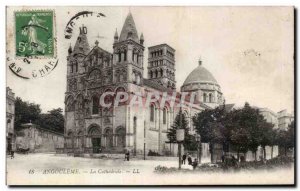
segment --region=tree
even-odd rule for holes
[[[223,144],[227,141],[226,138],[227,131],[223,123],[224,122],[225,110],[225,105],[209,110],[207,109],[199,113],[193,117],[193,123],[196,129],[196,132],[201,135],[201,141],[205,143],[209,143],[210,147],[211,158],[211,162],[213,162],[214,148],[215,143]]]
[[[197,144],[194,136],[189,134],[188,122],[185,116],[182,112],[181,110],[180,110],[175,119],[174,123],[172,124],[170,129],[168,129],[167,133],[167,137],[170,143],[177,143],[176,136],[176,130],[179,129],[184,129],[185,135],[183,143],[184,148],[187,150],[192,151],[197,150]],[[181,123],[180,120],[180,115],[181,117]]]
[[[280,129],[279,131],[278,129],[276,140],[277,143],[280,148],[284,148],[284,154],[286,157],[287,153],[287,140],[288,136],[287,135],[287,131]],[[281,155],[281,152],[280,153]]]
[[[272,124],[265,121],[264,117],[260,114],[258,109],[252,107],[246,102],[243,108],[233,110],[226,114],[225,120],[224,124],[228,130],[227,138],[228,137],[230,143],[237,152],[238,158],[241,151],[245,155],[248,150],[251,150],[255,155],[255,161],[256,159],[256,154],[258,146],[262,145],[265,154],[265,145],[272,145],[271,136],[273,131],[272,127],[274,126]]]
[[[17,132],[20,128],[21,130],[21,124],[28,123],[31,121],[33,123],[34,123],[38,120],[39,120],[41,112],[40,106],[39,104],[31,103],[23,101],[20,97],[17,97],[15,103],[15,128]]]
[[[287,156],[287,150],[293,148],[294,148],[295,140],[295,136],[294,131],[295,133],[294,126],[294,122],[293,120],[289,126],[288,126],[287,130],[283,130],[281,129],[277,131],[276,135],[276,142],[280,147],[284,148],[284,155]]]
[[[271,146],[273,144],[272,141],[273,131],[273,127],[274,125],[265,121],[260,125],[261,131],[262,129],[261,138],[261,142],[260,142],[263,149],[263,158],[266,159],[266,146]]]
[[[54,131],[62,133],[64,132],[64,118],[62,112],[64,111],[60,108],[56,108],[58,109],[53,109],[49,111],[45,114],[41,114],[40,116],[40,120],[37,121],[37,124],[44,128]]]
[[[58,132],[63,133],[64,131],[64,118],[62,114],[62,110],[61,108],[49,110],[48,113],[41,113],[40,105],[38,104],[32,103],[25,101],[24,101],[19,97],[16,98],[15,107],[15,130],[17,131],[21,129],[21,124],[28,123],[30,122],[40,126],[40,127]]]
[[[288,125],[287,136],[287,147],[290,148],[294,148],[295,146],[295,124],[293,120],[289,126]]]
[[[273,130],[269,133],[271,133],[270,138],[271,153],[271,158],[273,158],[274,150],[274,146],[276,146],[276,137],[277,131],[275,129],[271,129]]]

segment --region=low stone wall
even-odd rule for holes
[[[56,152],[56,148],[63,148],[64,146],[64,139],[63,135],[58,134],[41,130],[40,129],[31,127],[32,128],[27,128],[23,129],[17,133],[16,140],[16,148],[17,150],[21,148],[25,149],[29,148],[30,150],[28,151],[33,152]]]

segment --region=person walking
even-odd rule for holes
[[[223,164],[225,161],[225,155],[223,153],[221,158],[222,162]]]
[[[188,163],[188,165],[192,165],[192,159],[190,154],[188,154],[188,159],[187,157]]]
[[[193,164],[192,162],[193,170],[195,170],[198,165],[198,162],[196,158],[195,157]]]
[[[236,157],[232,155],[231,158],[233,168],[234,167],[236,167],[238,162],[237,163],[237,159],[235,158]]]
[[[130,155],[129,151],[126,151],[125,156],[125,160],[129,161],[130,159]]]
[[[11,150],[11,159],[15,158],[14,157],[14,150]]]
[[[183,154],[182,159],[182,164],[185,164],[186,162],[187,155],[185,154]]]

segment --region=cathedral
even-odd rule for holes
[[[113,53],[109,52],[101,48],[98,41],[90,47],[87,37],[88,29],[84,26],[80,27],[80,33],[74,46],[68,48],[67,65],[67,87],[65,95],[65,152],[72,153],[124,153],[125,149],[136,155],[151,151],[163,155],[172,154],[172,149],[168,143],[167,131],[171,126],[179,110],[167,101],[162,108],[159,100],[146,107],[132,106],[127,102],[123,102],[117,106],[103,107],[99,104],[101,95],[107,92],[125,92],[131,97],[135,95],[144,100],[147,93],[152,92],[159,92],[161,98],[174,93],[178,94],[195,92],[196,97],[193,105],[185,104],[182,110],[188,121],[190,132],[195,133],[191,118],[202,110],[216,107],[223,103],[223,96],[219,85],[211,73],[203,67],[200,60],[198,66],[189,74],[181,87],[180,92],[176,92],[175,59],[175,49],[166,43],[148,47],[148,64],[144,65],[144,37],[142,32],[139,36],[133,17],[129,12],[120,34],[116,31],[113,37]],[[104,99],[106,103],[114,101],[115,96],[111,94]],[[143,75],[147,65],[147,78]],[[176,103],[180,101],[176,95],[175,99]]]

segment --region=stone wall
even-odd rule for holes
[[[17,132],[16,139],[16,148],[17,150],[21,148],[25,149],[29,148],[31,153],[32,152],[55,152],[56,148],[63,148],[64,146],[64,138],[62,134],[57,133],[44,130],[39,128],[33,127],[29,127],[21,130]]]

